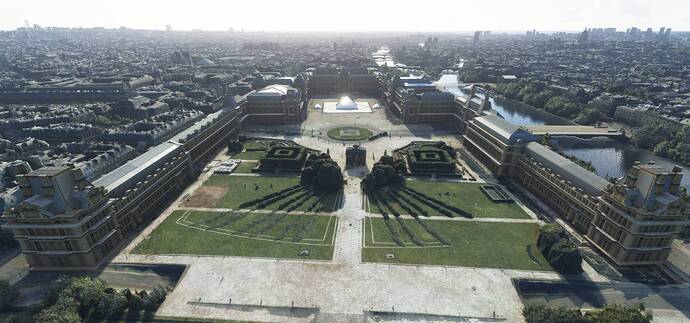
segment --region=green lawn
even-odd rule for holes
[[[232,154],[231,157],[232,159],[249,160],[259,160],[265,157],[267,153],[266,151],[243,151],[245,152],[240,152]]]
[[[515,203],[496,203],[492,201],[480,190],[480,186],[485,184],[432,181],[408,180],[406,186],[417,191],[441,200],[450,205],[454,206],[471,213],[474,217],[481,218],[506,218],[527,219],[531,217],[519,206]],[[407,214],[399,205],[398,201],[393,201],[385,194],[380,194],[394,210],[402,214]],[[382,213],[382,211],[390,213],[388,210],[381,210],[372,203],[368,202],[365,206],[367,211],[373,213]],[[415,202],[432,216],[442,216],[438,212],[425,205],[420,202]],[[399,193],[414,201],[417,201],[410,196],[404,193]]]
[[[241,203],[259,198],[271,193],[279,191],[299,184],[299,177],[293,176],[289,177],[285,176],[219,176],[213,175],[203,184],[209,186],[214,186],[227,187],[228,189],[222,199],[218,201],[213,205],[207,207],[238,209]],[[339,206],[340,197],[341,193],[334,193],[321,197],[313,195],[294,211],[306,211],[309,206],[318,200],[317,208],[311,211],[330,212],[337,210]],[[277,210],[279,206],[284,201],[278,201],[264,208],[271,210]],[[295,193],[284,200],[295,197],[300,193]]]
[[[390,219],[395,225],[405,246],[401,247],[393,241],[391,233],[382,218],[366,217],[364,225],[365,245],[362,251],[362,261],[373,262],[438,265],[549,271],[551,267],[541,254],[536,245],[538,225],[529,223],[501,223],[443,220],[424,220],[429,226],[450,242],[450,246],[445,246],[412,218],[403,220],[423,246],[419,246],[413,243],[408,233],[402,229],[394,218]],[[529,245],[531,255],[536,259],[537,263],[533,261],[527,250]],[[387,259],[386,254],[394,254],[394,259]]]
[[[357,141],[366,140],[374,134],[369,130],[364,128],[358,127],[340,127],[329,130],[327,133],[327,136],[333,139],[347,141]],[[352,131],[352,134],[343,133],[348,131]]]
[[[258,140],[250,139],[242,143],[245,150],[254,150],[259,149],[266,150],[268,147],[269,140]]]
[[[135,248],[134,253],[145,254],[181,254],[214,255],[303,259],[298,254],[303,250],[309,250],[309,259],[332,259],[333,244],[337,221],[337,216],[295,215],[259,213],[243,213],[203,212],[178,210],[172,214],[142,242]]]
[[[246,174],[252,173],[252,169],[257,166],[258,162],[252,162],[242,161],[233,171],[233,173],[237,173]]]

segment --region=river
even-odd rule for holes
[[[603,140],[601,137],[593,142],[589,142],[585,140],[571,138],[559,142],[562,153],[574,156],[582,160],[592,163],[598,175],[602,177],[621,177],[632,167],[635,161],[646,162],[653,161],[670,170],[672,166],[678,164],[671,160],[653,154],[649,151],[637,148],[629,144],[610,139]],[[571,124],[572,122],[557,116],[511,100],[496,98],[489,98],[493,109],[506,120],[517,125],[556,125]],[[457,83],[457,75],[453,74],[442,75],[436,84],[441,88],[456,95],[467,95],[462,85]],[[682,185],[690,189],[690,168],[682,166],[684,175]]]

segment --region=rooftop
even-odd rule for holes
[[[585,169],[550,149],[536,142],[527,143],[526,152],[529,156],[566,180],[572,183],[575,187],[579,187],[588,194],[594,196],[601,195],[603,190],[609,185],[609,182],[603,178]]]
[[[485,116],[474,118],[473,121],[479,124],[483,128],[494,135],[498,139],[504,143],[510,145],[518,143],[521,139],[524,142],[537,141],[538,137],[515,125],[496,115],[485,115]]]
[[[64,172],[70,170],[71,168],[67,166],[47,166],[34,170],[33,170],[24,176],[31,177],[52,177]]]

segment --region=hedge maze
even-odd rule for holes
[[[455,160],[456,156],[454,148],[441,141],[415,141],[406,146],[394,151],[394,156],[398,159],[406,161],[409,173],[413,175],[434,174],[457,175],[458,171]]]
[[[285,170],[298,171],[303,168],[307,157],[310,153],[304,148],[291,146],[287,147],[277,146],[272,146],[267,152],[266,157],[260,159],[259,163],[258,170],[263,171]]]
[[[317,154],[318,151],[306,148],[297,144],[293,141],[287,140],[268,138],[249,138],[245,136],[239,136],[238,140],[231,142],[228,146],[228,153],[232,155],[234,159],[252,160],[256,160],[260,161],[259,166],[260,171],[280,169],[291,170],[298,170],[302,168],[304,161],[309,154]]]

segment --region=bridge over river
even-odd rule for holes
[[[541,136],[547,134],[551,136],[572,136],[584,138],[599,137],[620,137],[624,136],[624,132],[619,129],[604,127],[600,127],[577,125],[530,125],[524,127],[533,134]]]

